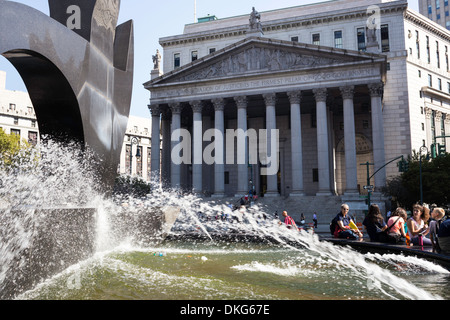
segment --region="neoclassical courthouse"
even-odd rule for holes
[[[336,0],[258,13],[255,7],[241,16],[219,19],[211,16],[185,26],[183,34],[161,38],[163,62],[155,55],[151,79],[143,85],[150,93],[150,109],[152,117],[152,150],[162,143],[162,153],[152,153],[151,168],[156,177],[161,176],[164,184],[219,197],[246,194],[252,187],[260,196],[337,195],[358,196],[365,193],[368,161],[371,174],[399,155],[407,156],[422,146],[430,147],[436,137],[450,134],[450,84],[448,50],[450,46],[450,31],[409,8],[406,0],[392,1]],[[279,149],[279,169],[277,174],[261,175],[266,161],[250,159],[248,149],[262,137],[245,139],[247,164],[225,161],[226,155],[215,151],[222,159],[213,164],[189,162],[180,165],[171,160],[172,150],[180,141],[171,133],[180,128],[187,129],[192,134],[192,148],[191,158],[200,157],[211,141],[203,141],[203,133],[212,128],[225,135],[227,129],[241,130],[277,129],[279,136],[275,142],[268,141],[267,149]],[[393,162],[376,173],[370,182],[378,191],[391,176],[398,174],[397,162]],[[437,142],[450,146],[450,139],[439,138]]]

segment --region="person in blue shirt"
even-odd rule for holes
[[[350,239],[354,240],[358,238],[362,238],[363,237],[362,233],[358,230],[352,230],[350,227],[350,221],[353,221],[351,216],[347,213],[349,213],[349,206],[346,204],[342,204],[341,207],[341,212],[335,217],[337,226],[333,235],[337,238]]]
[[[439,228],[438,235],[439,246],[441,250],[441,253],[449,255],[450,253],[450,219],[447,219],[441,223]]]

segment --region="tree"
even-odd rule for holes
[[[448,153],[430,160],[426,156],[422,155],[422,182],[423,202],[430,204],[434,203],[440,206],[447,206],[450,202],[450,154]],[[409,159],[409,171],[403,173],[387,182],[386,188],[384,190],[384,194],[394,197],[400,207],[409,208],[415,203],[419,202],[420,198],[420,155],[414,151],[412,155]]]
[[[25,158],[29,157],[31,148],[30,144],[26,140],[21,140],[19,135],[15,134],[6,134],[0,127],[0,164],[5,168],[9,168],[14,167],[20,164]]]

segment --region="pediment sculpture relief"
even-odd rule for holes
[[[296,52],[292,52],[284,50],[271,48],[259,47],[252,47],[237,53],[228,55],[228,56],[198,69],[186,72],[173,80],[178,81],[190,81],[217,78],[248,73],[254,71],[277,71],[303,69],[332,65],[345,62],[342,58],[338,59],[317,56]]]

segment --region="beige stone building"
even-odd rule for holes
[[[370,182],[375,188],[375,196],[388,179],[398,173],[397,161],[385,166],[390,160],[402,155],[407,156],[424,145],[429,149],[436,136],[450,134],[450,85],[448,52],[450,45],[450,34],[448,30],[409,8],[406,1],[360,1],[340,0],[262,12],[247,10],[241,16],[222,18],[186,25],[183,34],[161,38],[163,62],[157,61],[150,80],[143,85],[150,93],[150,106],[154,126],[161,126],[162,142],[162,158],[154,157],[152,171],[161,173],[166,185],[220,197],[246,194],[252,187],[260,196],[314,196],[329,195],[340,196],[343,201],[360,198],[367,193],[367,166],[361,164],[369,162],[370,175],[380,169]],[[246,163],[226,162],[226,153],[219,152],[221,159],[212,164],[200,159],[211,142],[203,138],[208,129],[215,129],[225,137],[226,129],[243,130],[278,129],[279,137],[274,143],[267,142],[267,148],[279,148],[279,171],[273,175],[263,175],[264,159],[249,159],[249,150],[261,137],[243,139]],[[173,161],[173,150],[181,141],[171,133],[182,127],[192,134],[191,162],[179,164]],[[440,139],[440,143],[449,146],[450,140]]]

